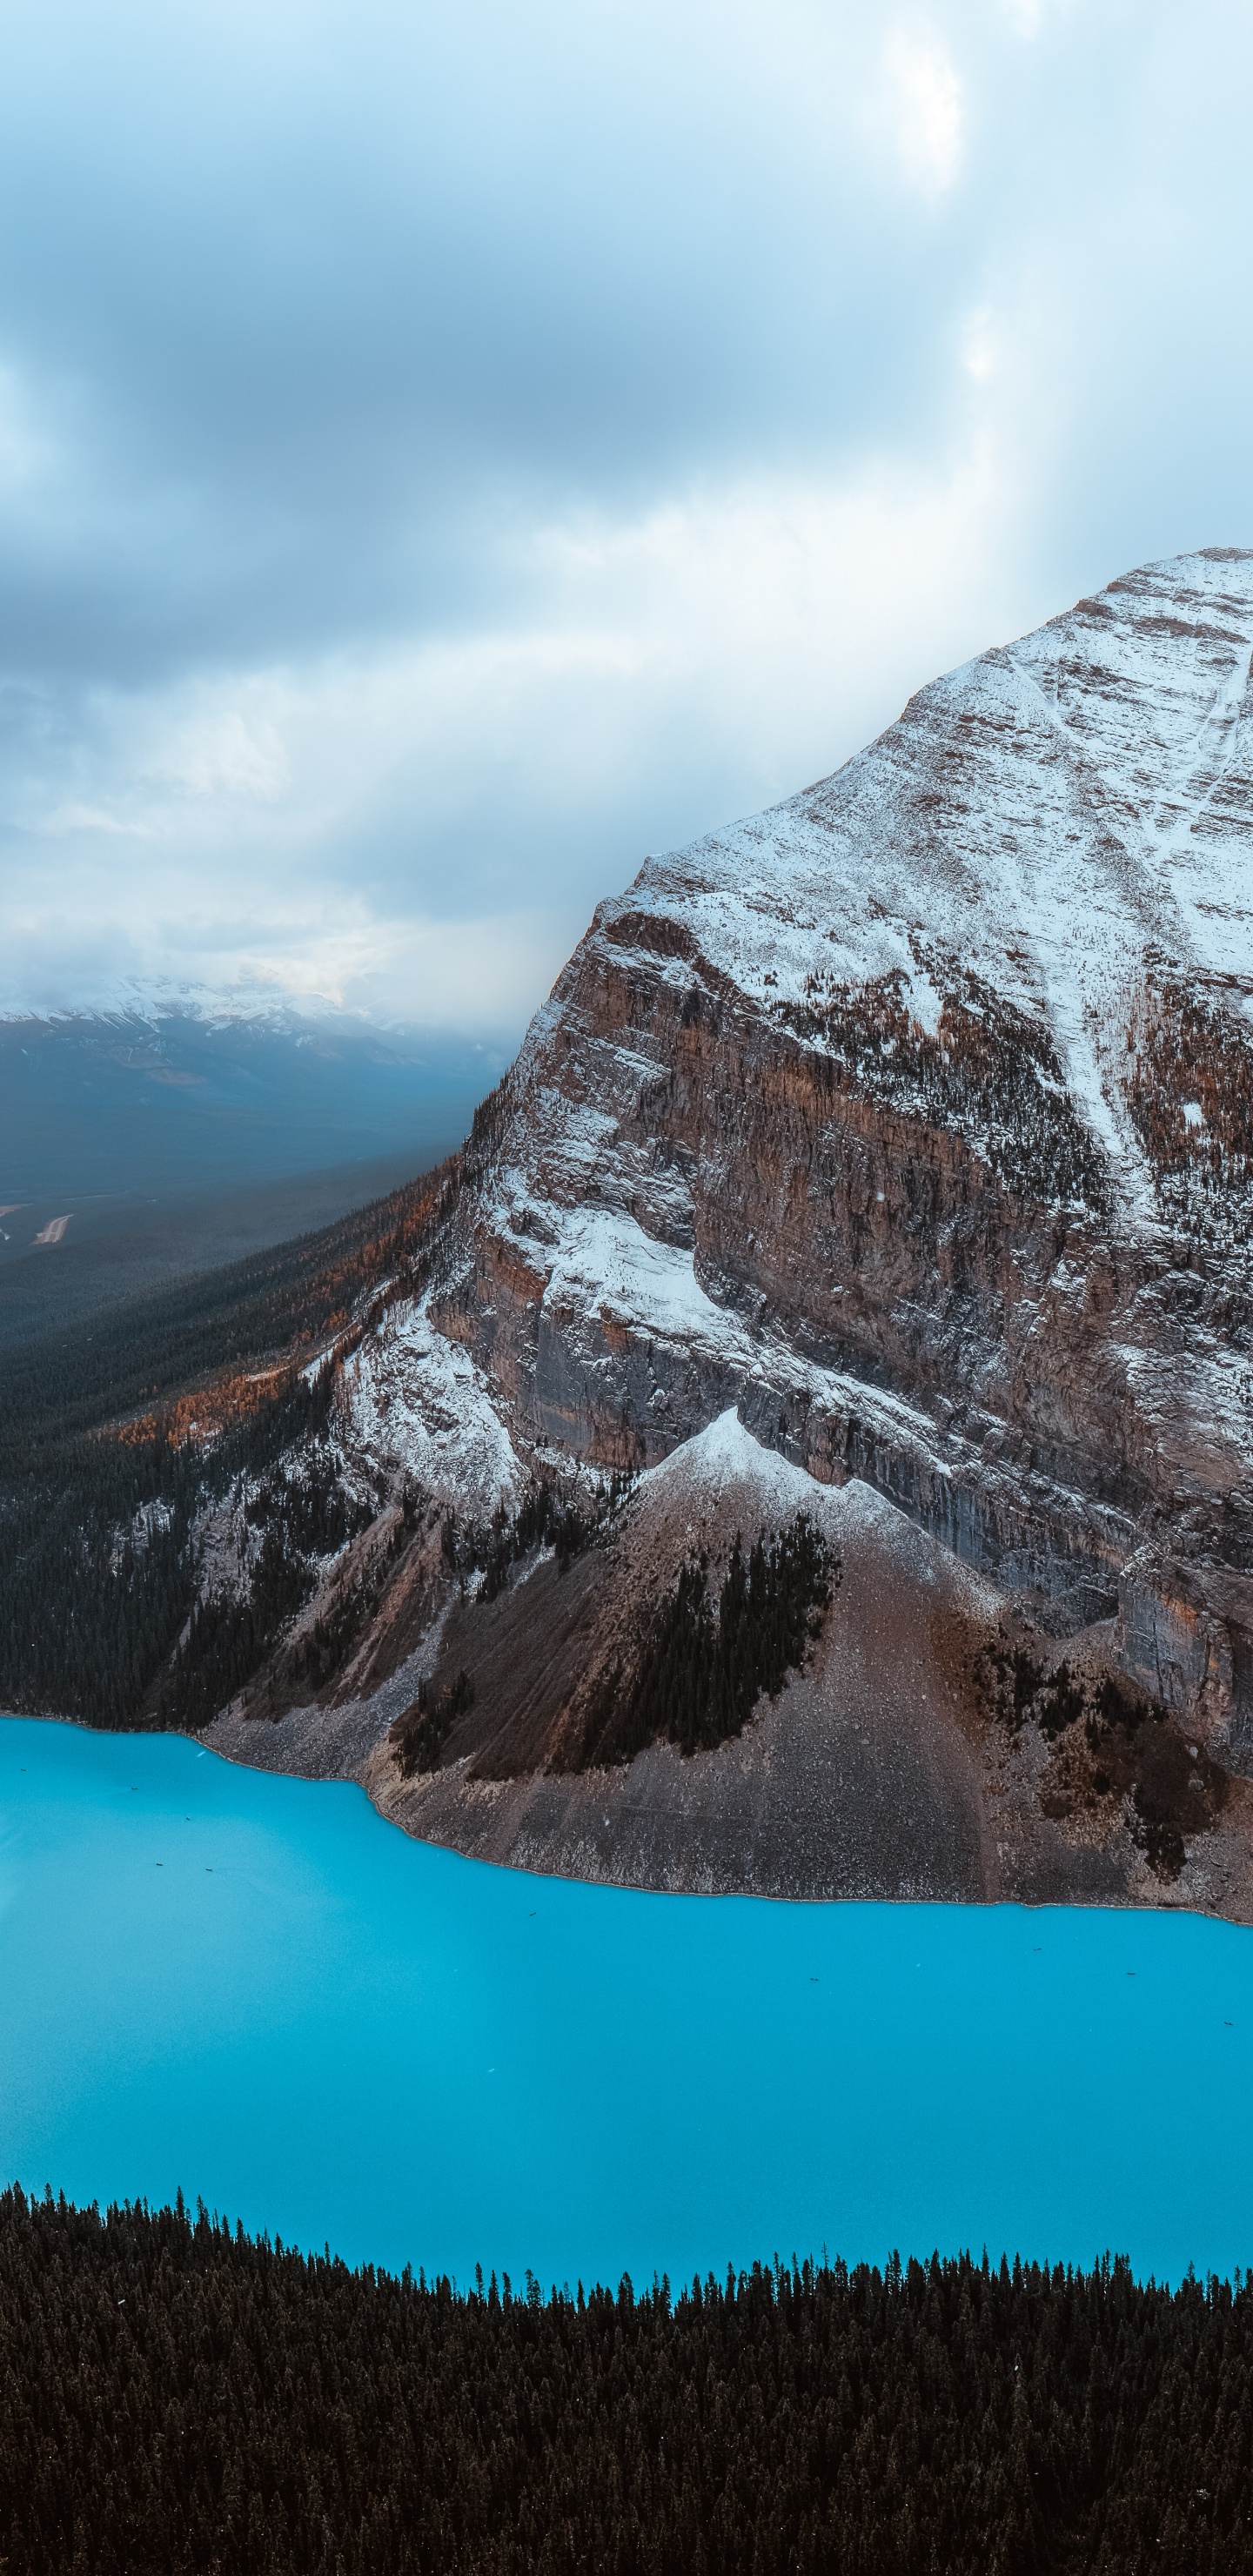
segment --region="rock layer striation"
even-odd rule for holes
[[[345,1404],[363,1448],[447,1513],[512,1509],[534,1478],[655,1471],[732,1408],[753,1440],[819,1490],[857,1485],[978,1576],[985,1613],[1100,1656],[1233,1781],[1253,1771],[1253,840],[1253,555],[1217,549],[1137,570],[1020,642],[994,650],[920,692],[878,742],[787,804],[644,867],[627,894],[604,903],[484,1113],[424,1289],[345,1364]],[[955,1835],[948,1880],[994,1892],[987,1816]],[[433,1829],[457,1840],[449,1782],[421,1793]],[[670,1831],[655,1880],[683,1883],[683,1834]],[[760,1883],[742,1838],[725,1883]],[[647,1756],[658,1778],[683,1770],[674,1753]]]

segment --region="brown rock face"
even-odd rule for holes
[[[1253,703],[1253,557],[1218,551],[1152,567],[921,693],[877,744],[792,803],[644,869],[626,896],[603,905],[471,1139],[453,1212],[425,1256],[424,1291],[345,1360],[342,1407],[361,1451],[419,1492],[435,1557],[441,1512],[484,1525],[542,1484],[587,1493],[587,1470],[653,1470],[611,1551],[568,1576],[524,1566],[492,1603],[457,1594],[378,1700],[372,1740],[361,1677],[387,1663],[367,1636],[355,1688],[304,1730],[323,1768],[341,1739],[381,1804],[413,1829],[492,1856],[652,1884],[755,1887],[779,1893],[1081,1895],[1252,1907],[1253,1744]],[[820,1650],[740,1740],[691,1757],[658,1742],[615,1770],[570,1769],[571,1728],[614,1634],[698,1544],[708,1464],[737,1415],[745,1541],[772,1522],[771,1477],[794,1477],[840,1537],[846,1575]],[[450,1718],[438,1762],[406,1778],[380,1736],[423,1667]],[[409,1637],[413,1606],[380,1613],[380,1633]],[[689,1474],[692,1519],[661,1508]]]
[[[468,1201],[433,1320],[466,1342],[518,1441],[608,1465],[651,1464],[734,1401],[752,1430],[825,1481],[862,1477],[1062,1632],[1115,1615],[1123,1662],[1241,1765],[1253,1760],[1253,1483],[1248,1256],[1252,952],[1239,903],[1253,812],[1245,766],[1253,595],[1251,559],[1211,556],[1155,568],[921,696],[879,745],[792,806],[645,872],[627,898],[602,906],[500,1096],[488,1169]]]

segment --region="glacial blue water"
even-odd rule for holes
[[[231,1767],[180,1738],[117,1736],[13,1719],[0,1721],[0,2177],[82,2199],[187,2194],[292,2242],[468,2278],[475,2262],[550,2281],[689,2273],[794,2250],[871,2257],[969,2246],[1086,2260],[1111,2247],[1160,2278],[1253,2262],[1253,1934],[1195,1916],[1097,1910],[781,1904],[632,1894],[491,1869],[404,1839],[351,1786],[303,1784]]]

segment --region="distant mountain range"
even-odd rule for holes
[[[459,1155],[358,1257],[342,1323],[326,1289],[301,1380],[322,1408],[260,1467],[226,1473],[227,1395],[161,1437],[201,1443],[204,1484],[185,1539],[199,1605],[146,1709],[215,1718],[207,1740],[276,1767],[351,1773],[407,1828],[499,1860],[648,1884],[809,1895],[1022,1897],[1189,1904],[1253,1918],[1253,1031],[1253,555],[1216,549],[1138,570],[1037,632],[925,688],[872,747],[786,805],[645,867],[627,894],[604,904]]]
[[[45,1200],[51,1193],[200,1193],[369,1157],[411,1153],[415,1170],[449,1151],[465,1133],[472,1110],[508,1060],[500,1051],[441,1030],[386,1031],[352,1015],[222,1003],[209,996],[170,1000],[159,996],[117,1011],[0,1018],[0,1200]]]

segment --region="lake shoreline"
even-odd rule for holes
[[[492,1849],[423,1827],[424,1782],[400,1782],[387,1747],[386,1732],[400,1698],[395,1688],[387,1691],[384,1712],[359,1702],[342,1711],[292,1710],[278,1721],[226,1712],[198,1734],[185,1729],[107,1729],[55,1712],[29,1722],[74,1728],[90,1736],[113,1734],[122,1740],[158,1736],[185,1742],[248,1774],[361,1788],[375,1814],[411,1841],[493,1867],[578,1886],[615,1888],[638,1894],[744,1897],[781,1905],[927,1904],[1009,1906],[1040,1912],[1062,1905],[1070,1911],[1182,1914],[1250,1929],[1251,1915],[1200,1901],[1189,1886],[1174,1898],[1150,1875],[1143,1894],[1114,1888],[1099,1894],[994,1894],[983,1897],[929,1890],[919,1893],[842,1887],[816,1892],[698,1879],[694,1873],[665,1881],[617,1872],[589,1841],[582,1846],[582,1866],[559,1867],[538,1850],[534,1859]],[[591,1774],[584,1795],[593,1812],[607,1794],[621,1796],[621,1773]],[[331,1718],[330,1742],[291,1745],[290,1736],[305,1721]],[[362,1725],[368,1750],[347,1765],[332,1758]],[[253,1759],[272,1729],[281,1759]],[[671,1747],[652,1748],[666,1763],[677,1766],[685,1759]],[[404,1696],[412,1696],[413,1676],[398,1676]],[[348,1721],[337,1744],[332,1724],[336,1719]]]
[[[1253,2123],[1253,1946],[1234,1926],[1179,1909],[697,1899],[495,1867],[395,1832],[361,1794],[308,1798],[304,1782],[224,1760],[186,1734],[128,1734],[12,1717],[0,1729],[0,2052],[0,2171],[79,2200],[187,2195],[304,2246],[332,2242],[347,2261],[426,2264],[467,2280],[476,2262],[553,2279],[679,2276],[751,2260],[763,2243],[880,2262],[892,2244],[955,2254],[968,2245],[1078,2262],[1113,2244],[1158,2279],[1249,2260],[1244,2142]],[[1187,2085],[1161,2080],[1186,2061]]]

